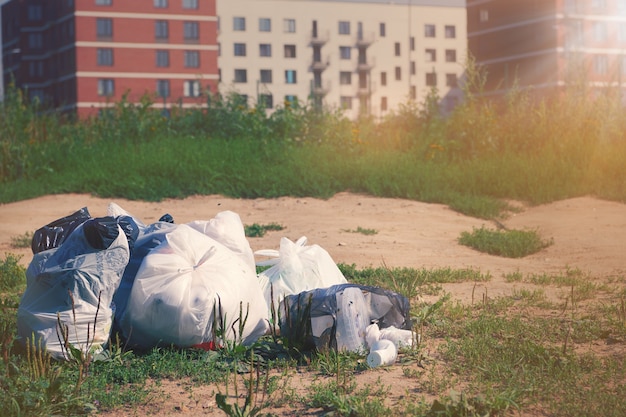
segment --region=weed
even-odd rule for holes
[[[14,248],[30,248],[33,237],[33,232],[26,232],[22,235],[16,236],[11,237],[11,247]]]
[[[364,228],[358,225],[357,229],[343,229],[344,232],[353,233],[359,233],[365,235],[374,235],[378,233],[378,231],[374,229]]]
[[[480,229],[474,228],[472,233],[467,232],[463,232],[457,241],[461,244],[492,255],[514,258],[521,258],[537,252],[553,244],[552,240],[542,240],[537,231],[504,230],[488,230],[483,225]]]
[[[0,262],[0,291],[14,291],[25,285],[26,281],[25,272],[25,268],[19,264],[21,257],[13,254],[5,254],[5,258],[4,261]]]
[[[285,228],[281,225],[276,223],[272,223],[263,225],[256,223],[251,224],[253,225],[245,225],[244,227],[245,237],[263,237],[267,231],[279,231]]]

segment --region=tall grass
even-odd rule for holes
[[[78,121],[40,109],[36,103],[28,103],[20,91],[10,87],[0,111],[0,202],[10,202],[50,193],[85,192],[102,196],[149,200],[213,193],[242,198],[291,196],[327,197],[344,190],[448,204],[460,212],[491,219],[507,208],[502,199],[515,199],[537,204],[586,194],[617,201],[626,201],[626,178],[623,174],[626,160],[626,119],[618,96],[606,95],[590,99],[586,93],[566,91],[557,96],[536,100],[524,91],[515,90],[501,102],[483,100],[473,92],[483,76],[469,62],[466,100],[445,116],[436,104],[439,97],[434,89],[421,103],[409,102],[380,121],[366,116],[352,122],[333,109],[316,109],[304,103],[283,103],[269,116],[261,106],[248,108],[237,96],[207,96],[208,109],[173,110],[165,118],[147,95],[138,105],[123,100],[110,106],[101,116]]]

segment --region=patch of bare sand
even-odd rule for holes
[[[539,253],[520,259],[509,259],[483,254],[458,244],[457,240],[461,233],[483,226],[494,227],[490,222],[462,215],[445,206],[400,199],[380,198],[348,193],[340,193],[327,200],[308,198],[290,198],[241,200],[212,195],[153,203],[118,199],[102,199],[87,195],[51,195],[35,199],[0,205],[0,254],[12,253],[23,256],[22,263],[26,266],[32,257],[30,249],[11,248],[11,239],[17,237],[86,206],[94,217],[105,215],[108,203],[113,201],[145,223],[153,222],[166,213],[171,214],[177,223],[213,218],[219,211],[230,210],[239,214],[244,225],[277,223],[284,226],[284,230],[267,233],[263,238],[249,238],[252,249],[278,249],[281,237],[285,236],[293,240],[306,235],[310,244],[317,244],[326,249],[337,263],[354,264],[358,267],[391,267],[473,269],[492,276],[490,282],[450,284],[444,287],[455,298],[467,303],[485,296],[511,295],[520,285],[506,282],[502,275],[517,272],[524,274],[559,274],[570,268],[579,270],[597,280],[624,276],[626,272],[626,205],[587,197],[576,198],[534,207],[526,207],[503,222],[507,228],[537,230],[546,239],[553,239],[554,244]],[[147,404],[138,408],[100,414],[114,416],[224,415],[214,404],[215,386],[195,387],[184,381],[164,381],[159,394],[152,396]],[[404,377],[401,365],[384,369],[365,372],[357,377],[359,384],[377,384],[394,387],[388,401],[396,402],[425,395],[422,381]],[[291,385],[301,391],[318,377],[295,373]],[[359,227],[377,230],[376,234],[367,236],[353,231]],[[279,415],[292,415],[294,411],[287,407],[271,411]],[[562,289],[555,288],[548,297],[563,298]],[[300,410],[303,415],[315,415],[321,410]]]

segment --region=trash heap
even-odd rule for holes
[[[348,283],[328,252],[317,245],[308,245],[305,236],[295,242],[283,237],[278,250],[270,249],[253,252],[247,239],[240,217],[232,211],[218,212],[213,219],[177,224],[168,213],[154,223],[146,224],[114,203],[109,203],[105,217],[93,218],[86,207],[42,227],[34,233],[32,241],[33,258],[26,271],[27,285],[18,310],[18,335],[23,342],[43,347],[56,359],[68,359],[73,347],[93,352],[105,348],[113,330],[121,335],[128,346],[143,349],[172,345],[182,348],[202,346],[220,347],[229,341],[249,345],[270,332],[270,321],[279,325],[281,336],[305,348],[327,349],[367,353],[370,366],[388,365],[395,361],[398,347],[412,344],[409,300],[402,296],[381,288]],[[257,274],[257,265],[270,267]],[[256,263],[255,256],[267,258]]]

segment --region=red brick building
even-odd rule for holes
[[[478,64],[486,70],[487,78],[485,92],[490,95],[502,95],[515,85],[523,88],[530,87],[535,91],[542,93],[561,90],[568,85],[583,83],[598,91],[626,87],[626,0],[467,0],[468,49]]]
[[[159,108],[177,106],[187,107],[204,105],[207,90],[215,91],[219,76],[217,65],[217,29],[216,0],[9,0],[2,8],[2,53],[5,85],[14,80],[17,86],[27,90],[31,99],[37,98],[44,104],[66,112],[74,112],[81,116],[97,114],[99,110],[125,97],[130,102],[137,102],[146,94],[154,100]]]

